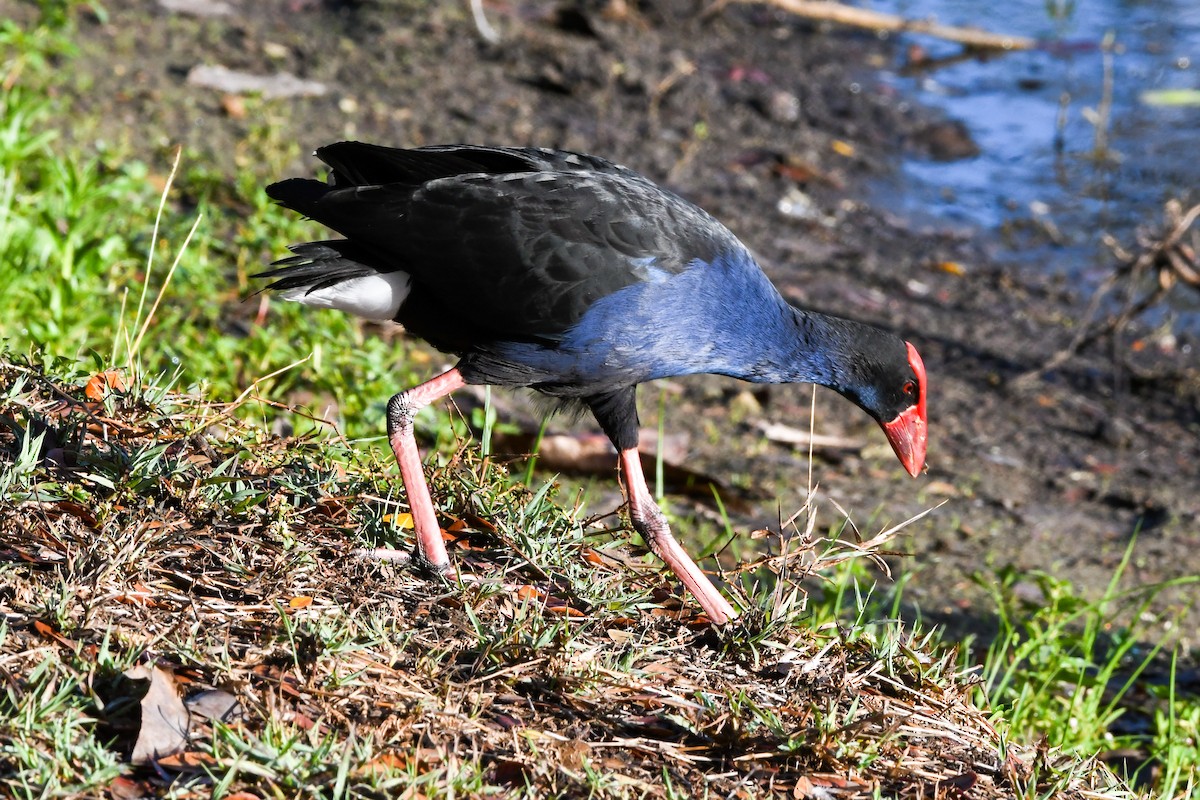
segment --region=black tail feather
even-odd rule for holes
[[[254,278],[266,278],[275,279],[264,288],[275,291],[302,288],[307,288],[310,293],[352,279],[380,273],[386,271],[370,265],[373,258],[367,250],[346,240],[328,240],[295,245],[288,247],[295,255],[273,262],[272,269],[250,276]]]
[[[266,189],[268,196],[284,206],[312,218],[314,210],[321,199],[332,190],[331,186],[316,180],[301,178],[292,178],[269,185]]]

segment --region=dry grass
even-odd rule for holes
[[[85,394],[87,375],[0,360],[0,614],[0,793],[16,796],[388,796],[752,797],[771,792],[797,797],[1123,797],[1118,781],[1099,765],[1003,742],[970,698],[971,678],[956,671],[954,654],[934,654],[895,625],[855,629],[833,624],[813,628],[799,593],[731,587],[748,613],[728,631],[713,631],[654,564],[631,556],[630,548],[555,506],[550,491],[531,493],[466,447],[434,476],[434,494],[455,540],[454,558],[479,580],[460,586],[347,554],[365,543],[410,545],[388,465],[341,442],[275,438],[199,400],[111,380]],[[128,759],[143,723],[137,705],[146,685],[123,676],[137,662],[165,667],[189,701],[212,688],[228,699],[215,722],[193,701],[186,750],[136,767]]]

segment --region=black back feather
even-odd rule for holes
[[[318,149],[317,155],[333,168],[332,185],[304,179],[286,180],[266,188],[271,198],[345,235],[364,265],[377,272],[404,271],[413,277],[413,292],[397,318],[417,335],[458,354],[499,341],[553,341],[577,322],[596,300],[649,277],[650,264],[661,272],[676,273],[696,259],[706,260],[738,243],[726,229],[704,212],[629,170],[597,157],[561,151],[452,145],[404,150],[344,141]],[[270,274],[279,288],[315,278],[321,264],[329,265],[333,282],[358,274],[354,266],[307,250],[278,264]]]

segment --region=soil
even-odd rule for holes
[[[1037,263],[999,266],[989,236],[914,224],[872,204],[869,182],[895,168],[899,157],[944,157],[946,134],[962,131],[877,83],[871,70],[891,63],[893,44],[861,32],[815,26],[766,7],[734,4],[706,16],[707,3],[669,0],[568,3],[499,0],[483,4],[500,42],[484,42],[465,3],[273,0],[173,3],[130,0],[108,7],[104,21],[81,11],[77,72],[63,80],[81,114],[103,109],[107,136],[157,164],[168,144],[183,143],[214,163],[230,165],[264,127],[298,147],[288,174],[312,174],[315,161],[297,154],[345,137],[402,146],[452,142],[535,144],[597,153],[641,171],[707,208],[747,243],[789,300],[897,330],[921,349],[930,378],[929,472],[915,481],[904,476],[874,424],[835,394],[818,396],[816,432],[849,437],[863,445],[819,452],[812,471],[822,497],[835,499],[864,530],[898,522],[946,499],[946,504],[906,531],[907,601],[953,632],[988,630],[973,572],[1009,564],[1066,578],[1094,597],[1107,584],[1136,534],[1125,582],[1132,586],[1200,574],[1200,385],[1195,340],[1134,331],[1116,351],[1095,348],[1026,388],[1012,381],[1068,343],[1088,298],[1044,276]],[[690,432],[687,466],[744,488],[751,502],[735,520],[742,531],[772,525],[804,503],[809,468],[806,448],[765,441],[755,423],[764,420],[808,430],[809,387],[754,387],[718,377],[669,382],[667,430]],[[187,82],[188,71],[201,63],[264,75],[284,71],[328,86],[324,96],[248,102]],[[1160,605],[1200,601],[1196,585],[1160,597]],[[656,419],[659,391],[643,390],[644,420]],[[220,17],[166,10],[166,5],[224,9]],[[837,516],[825,502],[823,520]]]

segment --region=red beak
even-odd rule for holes
[[[918,380],[918,402],[902,412],[892,421],[881,423],[884,432],[902,464],[912,477],[916,477],[921,473],[925,462],[927,441],[926,392],[926,377],[923,361],[912,344],[907,343],[909,362]]]
[[[892,422],[882,423],[882,427],[898,458],[911,476],[917,477],[923,469],[925,460],[927,439],[926,422],[920,406],[915,405],[898,415]]]

